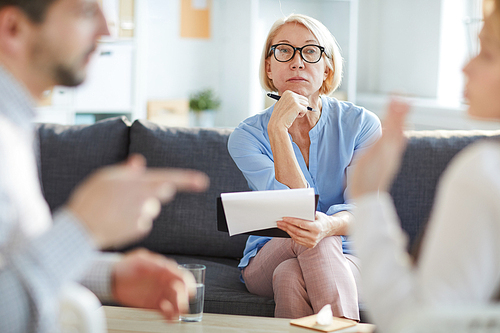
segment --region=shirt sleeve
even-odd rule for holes
[[[438,188],[434,210],[429,221],[424,240],[418,265],[414,266],[406,250],[407,237],[402,230],[391,198],[388,193],[370,194],[358,199],[353,228],[353,237],[354,247],[362,263],[362,287],[365,301],[376,325],[384,332],[396,332],[404,325],[409,323],[414,315],[427,308],[445,305],[462,305],[488,302],[495,294],[500,282],[500,249],[498,239],[499,230],[498,219],[500,212],[496,201],[499,196],[500,180],[487,176],[498,174],[498,162],[493,164],[492,170],[483,170],[484,165],[492,164],[485,152],[469,151],[453,163],[445,173]]]
[[[0,250],[0,310],[0,332],[25,332],[29,331],[44,332],[53,332],[58,315],[58,296],[61,286],[67,282],[78,279],[82,274],[95,255],[94,245],[83,226],[69,211],[61,210],[54,217],[54,225],[45,233],[27,243],[7,246],[4,242]],[[13,217],[0,214],[0,224],[7,223],[4,219]],[[8,208],[4,211],[0,208],[0,212],[9,212]]]
[[[243,174],[252,190],[278,190],[289,189],[288,186],[276,180],[275,175],[274,162],[270,156],[272,156],[270,145],[262,135],[262,131],[257,129],[243,129],[250,127],[244,123],[242,127],[236,128],[230,135],[228,143],[228,150],[233,160]]]
[[[80,283],[94,293],[102,303],[107,304],[115,302],[112,291],[112,273],[114,265],[123,258],[123,254],[113,253],[108,253],[101,253],[93,260]]]
[[[346,169],[346,187],[344,191],[344,197],[345,203],[333,205],[329,208],[326,214],[329,215],[333,215],[341,211],[352,211],[354,208],[354,204],[350,201],[349,188],[349,180],[354,166],[358,158],[380,138],[382,134],[381,124],[379,118],[373,113],[363,109],[361,120],[361,125],[355,139],[353,156],[349,164]]]

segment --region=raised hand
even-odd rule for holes
[[[268,131],[273,131],[277,130],[284,129],[288,130],[292,125],[296,118],[302,117],[308,112],[307,107],[309,106],[309,102],[308,98],[290,91],[285,91],[282,95],[279,101],[275,104],[271,118],[268,125]]]
[[[386,117],[382,125],[383,129],[381,138],[359,158],[354,166],[349,181],[350,194],[352,198],[356,198],[371,192],[384,191],[388,191],[400,166],[402,156],[406,146],[406,139],[403,132],[405,120],[409,110],[409,104],[400,100],[394,99],[390,103]]]
[[[125,164],[103,168],[93,174],[74,191],[67,204],[68,209],[76,215],[87,228],[99,247],[103,248],[122,245],[140,238],[147,234],[151,229],[153,220],[159,213],[161,209],[161,204],[172,200],[177,191],[192,191],[197,192],[205,190],[208,185],[208,177],[203,173],[191,170],[169,169],[146,169],[146,163],[144,157],[137,155],[130,157]]]

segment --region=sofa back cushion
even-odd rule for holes
[[[162,211],[154,223],[152,231],[147,237],[133,246],[143,246],[151,250],[165,254],[203,255],[205,256],[236,258],[241,258],[247,237],[243,236],[237,236],[229,237],[228,233],[218,231],[216,219],[216,198],[223,192],[249,191],[246,180],[229,155],[227,149],[227,142],[231,129],[174,128],[162,126],[143,120],[138,120],[133,123],[130,134],[130,153],[139,153],[145,156],[149,167],[191,168],[204,172],[210,177],[210,188],[204,193],[178,193],[174,200],[163,207]]]
[[[455,155],[469,144],[480,139],[500,139],[500,131],[408,131],[406,134],[408,138],[408,144],[405,152],[400,171],[393,184],[390,192],[392,196],[404,230],[408,233],[410,240],[410,248],[412,248],[421,234],[429,217],[432,208],[437,184],[442,173]]]
[[[54,124],[38,124],[36,128],[39,134],[40,152],[39,164],[44,195],[52,211],[53,211],[66,202],[73,188],[94,170],[103,166],[118,163],[124,161],[128,155],[130,124],[126,118],[117,117],[100,121],[92,125],[86,125],[70,126]]]

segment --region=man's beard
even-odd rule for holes
[[[80,85],[86,78],[86,69],[89,57],[93,54],[97,46],[96,44],[88,48],[87,52],[71,62],[64,62],[59,54],[56,55],[56,51],[45,43],[44,40],[39,40],[33,47],[31,52],[35,66],[52,80],[52,84],[73,87]]]
[[[85,80],[86,76],[84,72],[80,73],[73,69],[62,65],[60,65],[55,68],[54,74],[55,76],[55,82],[59,85],[70,87],[75,87],[81,84]]]
[[[85,54],[74,66],[70,66],[62,64],[58,64],[54,69],[55,82],[59,85],[70,87],[74,87],[79,85],[83,83],[86,78],[86,70],[85,70],[86,65],[82,65],[80,64],[86,63],[88,58],[95,52],[96,46],[94,46],[87,52]],[[85,69],[79,70],[78,71],[79,66],[81,66]]]

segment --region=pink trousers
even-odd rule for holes
[[[323,239],[318,245],[311,249],[296,243],[291,239],[285,238],[273,238],[260,249],[256,256],[250,260],[249,264],[242,272],[243,277],[247,288],[251,293],[274,298],[276,304],[275,311],[275,317],[286,318],[297,318],[315,314],[326,304],[331,304],[334,316],[359,320],[357,281],[359,277],[359,268],[356,257],[343,254],[341,236],[331,236]]]

